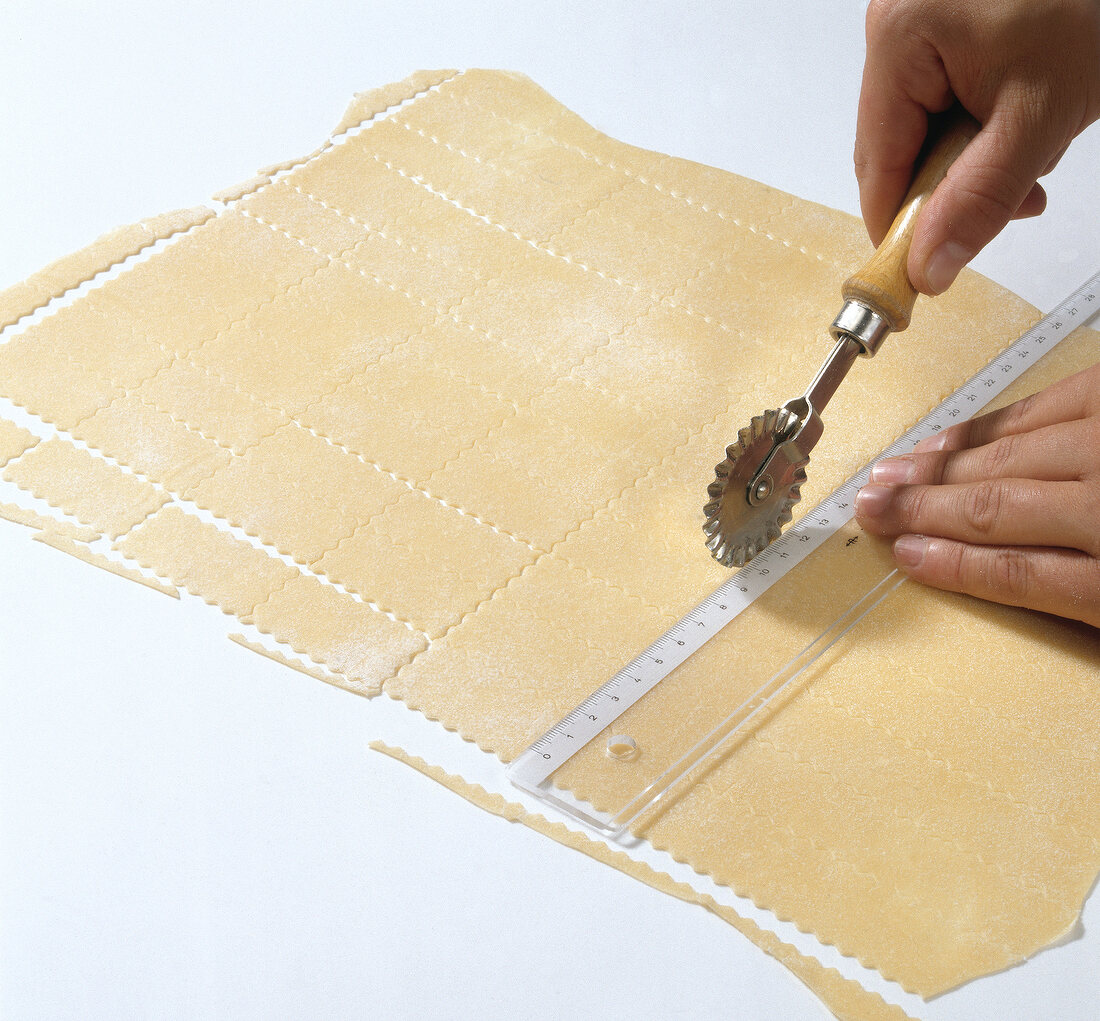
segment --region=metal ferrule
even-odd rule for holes
[[[853,299],[848,299],[830,326],[830,332],[834,339],[839,341],[843,337],[849,337],[860,344],[862,356],[873,356],[891,330],[887,322],[869,307]]]

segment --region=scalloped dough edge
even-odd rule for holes
[[[106,232],[87,246],[52,262],[23,281],[0,291],[0,329],[5,329],[70,291],[160,241],[190,230],[216,215],[214,210],[205,205],[165,212]]]
[[[677,899],[704,907],[734,927],[763,951],[786,967],[816,995],[839,1021],[915,1021],[905,1011],[831,968],[825,966],[728,907],[661,872],[561,823],[527,811],[521,806],[403,750],[375,739],[369,747],[409,766],[487,812],[512,822],[519,822],[559,843],[582,853]]]

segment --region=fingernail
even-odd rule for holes
[[[940,294],[948,288],[962,269],[972,259],[972,253],[955,241],[946,241],[936,248],[925,263],[924,272],[927,283],[935,294]]]
[[[915,445],[913,449],[913,453],[933,452],[941,450],[944,448],[947,442],[947,435],[944,431],[925,438]]]
[[[917,568],[923,560],[929,542],[924,536],[916,535],[903,535],[895,541],[893,549],[896,562],[904,568]]]
[[[858,493],[855,500],[857,514],[866,517],[873,517],[882,513],[890,502],[894,492],[894,487],[872,483],[863,487]]]
[[[915,464],[911,459],[906,457],[884,459],[874,465],[871,471],[872,482],[888,484],[900,484],[906,482],[914,472]]]

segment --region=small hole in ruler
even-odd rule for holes
[[[607,755],[620,760],[629,760],[635,758],[638,752],[637,745],[633,738],[625,735],[613,735],[608,738],[607,745]]]

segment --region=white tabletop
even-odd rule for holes
[[[795,979],[726,924],[516,825],[489,816],[366,745],[393,734],[391,711],[314,681],[226,642],[227,619],[196,600],[171,601],[31,541],[27,530],[0,521],[0,1015],[15,1018],[675,1018],[824,1018],[826,1011]],[[852,3],[423,3],[410,0],[347,4],[83,4],[7,5],[0,13],[0,284],[13,283],[113,226],[199,202],[260,166],[311,151],[336,123],[351,95],[425,67],[503,67],[523,71],[597,127],[625,141],[722,167],[852,212],[859,210],[850,159],[862,56],[862,6]],[[1100,129],[1092,128],[1048,180],[1049,212],[1010,228],[977,260],[976,267],[1045,309],[1100,266],[1100,216],[1096,216]],[[909,1012],[928,1018],[1089,1018],[1100,993],[1100,911],[1095,893],[1085,911],[1085,936],[928,1004],[898,996]]]

